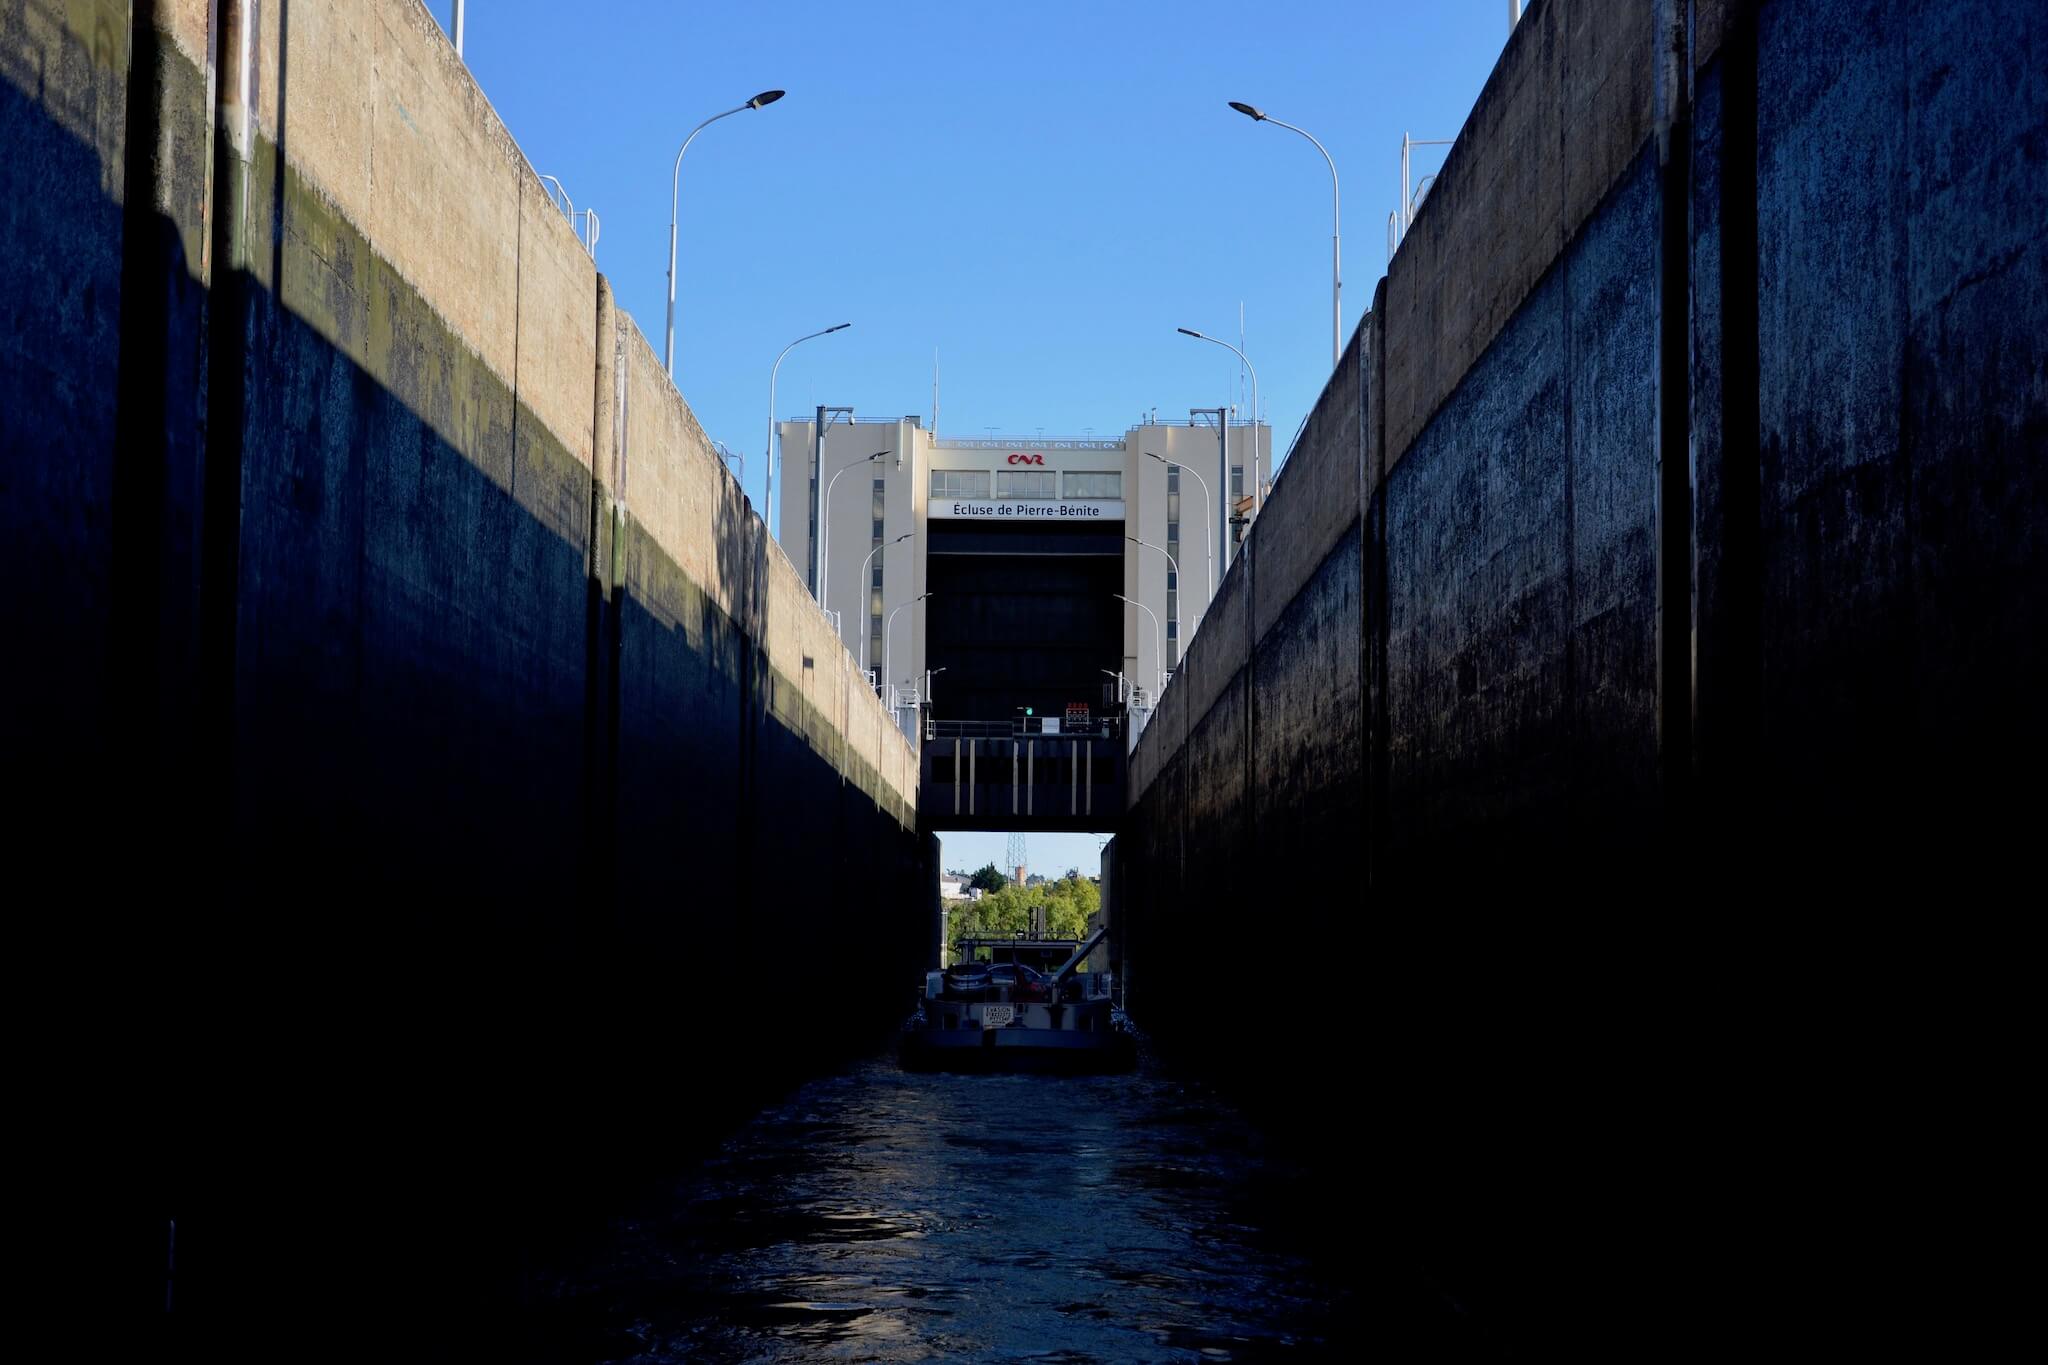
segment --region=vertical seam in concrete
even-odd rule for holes
[[[517,476],[519,471],[520,395],[520,347],[523,319],[523,245],[525,177],[516,175],[514,196],[515,236],[514,275],[513,352],[509,387],[512,404],[508,461],[508,491],[516,504],[517,500]]]
[[[240,536],[250,326],[246,209],[250,174],[246,145],[238,147],[238,128],[249,116],[242,103],[244,29],[255,20],[253,3],[243,0],[219,18],[211,33],[208,119],[214,166],[211,235],[213,301],[209,311],[207,425],[202,494],[199,688],[205,709],[199,746],[210,762],[207,785],[217,835],[231,837],[235,783],[236,687]]]
[[[1718,583],[1710,616],[1702,622],[1712,666],[1703,750],[1714,820],[1724,836],[1736,813],[1736,784],[1754,780],[1752,755],[1762,734],[1761,583],[1760,310],[1758,21],[1755,6],[1744,4],[1733,13],[1721,45],[1721,147],[1719,160],[1720,308],[1720,448],[1715,457],[1718,494]]]
[[[1675,0],[1660,0],[1655,28],[1658,175],[1655,330],[1655,431],[1657,467],[1653,593],[1656,760],[1665,833],[1680,838],[1689,824],[1690,724],[1690,671],[1684,646],[1689,641],[1692,490],[1690,484],[1691,410],[1689,356],[1691,149],[1692,121],[1687,93],[1692,66],[1688,29]]]
[[[285,305],[283,266],[285,250],[285,191],[288,160],[287,142],[289,42],[291,0],[277,0],[279,17],[277,69],[277,99],[275,149],[277,165],[273,191],[273,267],[270,284],[280,308]]]
[[[154,224],[160,199],[161,125],[167,93],[162,77],[162,38],[155,28],[155,4],[139,0],[131,14],[122,200],[122,251],[116,367],[115,441],[110,501],[109,722],[118,746],[145,760],[147,777],[154,782],[160,646],[154,617],[162,602],[168,394],[164,351],[169,340],[169,279],[151,247],[159,238]]]
[[[1556,262],[1560,295],[1561,345],[1564,353],[1561,367],[1562,409],[1561,449],[1563,484],[1563,558],[1565,609],[1563,685],[1563,718],[1566,809],[1575,807],[1577,795],[1578,637],[1575,495],[1573,356],[1574,323],[1572,305],[1572,243],[1568,234],[1559,245]],[[1560,93],[1559,145],[1560,166],[1569,164],[1569,112]],[[1560,59],[1560,92],[1571,90],[1570,65],[1571,44],[1566,41]],[[1564,231],[1563,190],[1560,186],[1559,230]]]
[[[1893,465],[1902,503],[1902,527],[1916,528],[1913,423],[1910,416],[1913,334],[1910,285],[1915,275],[1910,205],[1902,194],[1899,209],[1900,267],[1895,273],[1900,334],[1897,358],[1897,451]],[[1901,14],[1897,24],[1897,80],[1900,93],[1900,143],[1905,159],[1911,160],[1914,128],[1913,81],[1910,76],[1911,14]],[[1918,640],[1924,557],[1911,550],[1910,534],[1905,552],[1907,590],[1902,612],[1905,657],[1898,666],[1910,670],[1919,656]],[[1910,696],[1913,687],[1909,681],[1904,690]]]

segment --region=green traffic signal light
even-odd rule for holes
[[[1034,713],[1032,706],[1026,706],[1024,709],[1027,716],[1032,716]]]

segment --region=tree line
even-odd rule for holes
[[[1007,880],[991,864],[975,874],[969,884],[985,889],[981,900],[951,904],[948,919],[948,944],[957,957],[959,943],[964,938],[1010,936],[1034,929],[1034,912],[1044,908],[1046,935],[1051,938],[1078,939],[1086,936],[1088,919],[1100,909],[1100,889],[1095,883],[1073,872],[1057,880],[1024,887]],[[984,874],[996,884],[989,890]]]

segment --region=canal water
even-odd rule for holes
[[[1134,1075],[1082,1078],[906,1074],[885,1054],[809,1084],[756,1116],[662,1197],[651,1200],[545,1286],[548,1358],[585,1361],[1251,1361],[1350,1357],[1369,1334],[1356,1276],[1358,1238],[1332,1211],[1337,1201],[1220,1096],[1148,1059]]]

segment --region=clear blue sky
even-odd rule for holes
[[[785,418],[826,402],[877,418],[930,413],[933,351],[941,354],[941,433],[1115,437],[1149,408],[1184,421],[1188,407],[1240,401],[1235,358],[1174,332],[1183,325],[1238,339],[1239,303],[1267,417],[1282,451],[1329,373],[1330,187],[1327,166],[1304,138],[1228,110],[1239,99],[1314,133],[1334,156],[1343,182],[1346,339],[1385,269],[1386,219],[1398,200],[1400,137],[1455,137],[1507,37],[1503,0],[1101,3],[690,3],[469,0],[465,58],[532,163],[601,216],[597,262],[658,352],[662,339],[671,165],[690,127],[766,88],[786,88],[784,101],[714,123],[692,145],[681,170],[677,379],[707,433],[747,455],[747,490],[761,499],[770,365],[788,341],[840,321],[853,328],[799,347],[783,365],[776,406]],[[1048,872],[1097,864],[1093,836],[1040,836],[1032,862]],[[1001,862],[1003,836],[951,836],[949,866]],[[1442,149],[1424,149],[1416,174],[1435,167]],[[430,9],[447,25],[452,0],[431,0]]]

